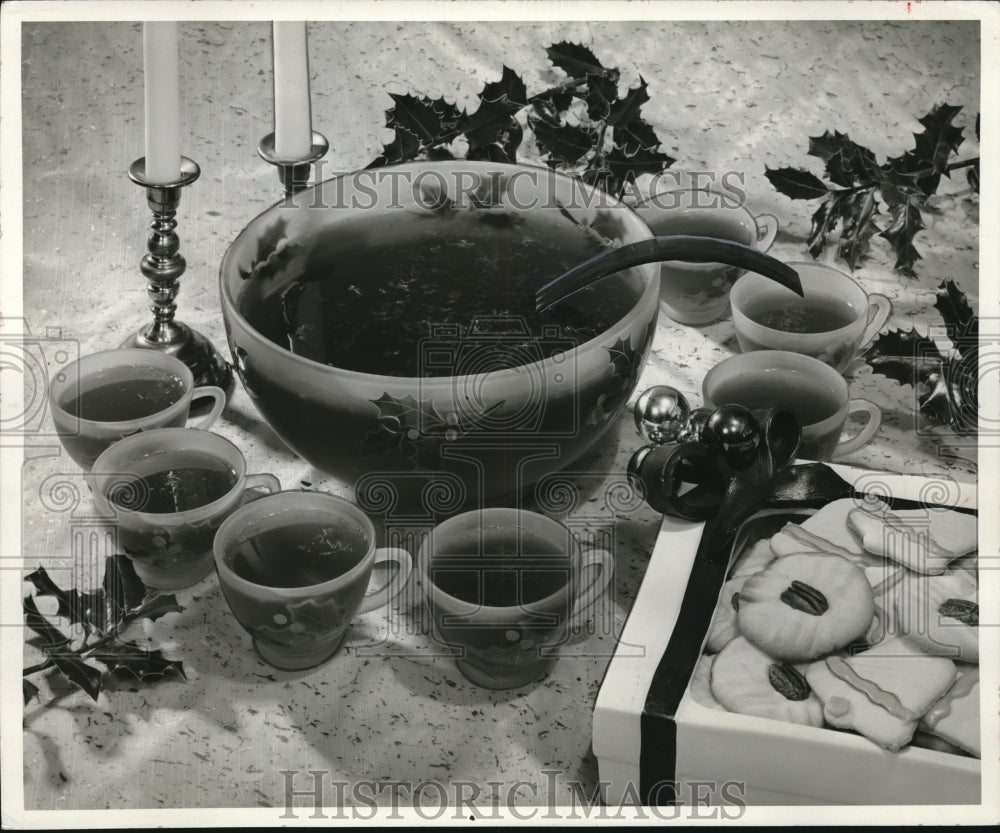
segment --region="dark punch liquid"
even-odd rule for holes
[[[224,497],[237,483],[237,474],[227,463],[184,452],[167,452],[138,461],[126,474],[125,478],[114,480],[107,494],[111,504],[136,511],[159,514],[169,514],[197,509]]]
[[[755,376],[749,381],[735,379],[719,384],[712,394],[712,401],[718,404],[740,404],[752,409],[766,409],[779,406],[788,407],[796,416],[802,426],[813,425],[830,417],[840,409],[841,403],[836,393],[818,381],[808,379],[802,374],[791,374],[785,375],[774,373],[765,376]]]
[[[359,564],[367,555],[371,543],[363,531],[346,523],[334,524],[320,522],[304,521],[265,530],[240,543],[228,558],[229,567],[240,577],[259,585],[278,587],[303,587],[323,583],[343,575]]]
[[[766,298],[756,303],[751,303],[746,310],[747,316],[763,326],[786,332],[803,334],[828,332],[837,330],[850,324],[857,319],[857,314],[853,308],[847,304],[833,299],[814,299],[806,297],[776,305],[773,298]]]
[[[90,421],[124,421],[144,418],[160,412],[179,401],[185,393],[182,380],[172,374],[164,373],[154,375],[151,370],[151,375],[138,378],[99,383],[85,390],[65,404],[64,409],[74,415]]]
[[[483,534],[481,548],[478,533],[447,543],[437,549],[431,571],[434,584],[449,595],[469,603],[501,607],[537,602],[558,591],[570,581],[570,561],[564,550],[545,537],[531,531],[506,528],[487,528]]]
[[[614,245],[595,229],[575,223],[552,209],[533,213],[530,225],[523,216],[486,208],[407,221],[398,217],[371,221],[376,228],[356,237],[347,233],[301,241],[309,250],[303,269],[281,288],[263,281],[245,297],[247,317],[271,339],[312,360],[351,370],[389,376],[446,376],[482,372],[478,363],[489,354],[491,369],[526,364],[592,339],[623,317],[634,306],[637,292],[619,277],[603,281],[542,315],[535,312],[534,292],[569,268]]]

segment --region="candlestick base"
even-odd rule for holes
[[[302,159],[286,159],[278,156],[275,151],[275,135],[272,131],[261,139],[258,146],[258,153],[262,159],[278,168],[279,177],[283,186],[286,200],[305,188],[308,183],[312,165],[324,156],[329,148],[327,139],[320,133],[312,131],[312,145],[308,156]]]
[[[127,338],[121,346],[156,350],[173,355],[191,369],[196,385],[213,385],[223,389],[228,399],[236,387],[231,367],[214,346],[205,336],[174,318],[176,297],[179,291],[179,279],[186,269],[186,262],[179,252],[179,238],[176,232],[176,212],[180,199],[181,188],[194,182],[200,175],[199,165],[186,157],[181,157],[178,178],[168,182],[152,182],[147,178],[144,157],[133,162],[129,170],[130,179],[145,189],[148,205],[153,215],[150,234],[147,240],[147,252],[140,264],[140,270],[147,280],[147,293],[151,302],[152,322]]]
[[[174,326],[171,340],[165,341],[158,338],[155,331],[155,325],[148,325],[130,336],[122,343],[121,348],[132,347],[156,350],[170,354],[184,363],[193,373],[195,386],[217,386],[224,390],[228,399],[234,390],[235,384],[232,368],[208,338],[201,333],[180,322],[173,322]]]

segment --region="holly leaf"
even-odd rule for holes
[[[489,105],[501,105],[518,108],[526,106],[528,101],[526,84],[514,70],[503,64],[500,81],[486,83],[479,96],[482,103]]]
[[[969,185],[976,193],[980,193],[980,174],[978,162],[977,164],[969,168],[966,173],[967,181]]]
[[[410,94],[402,95],[393,93],[389,95],[394,102],[394,106],[386,111],[386,126],[395,129],[397,133],[401,130],[414,136],[422,147],[430,147],[444,140],[455,127],[460,115],[457,107],[441,98],[431,99],[426,96],[418,98]]]
[[[780,192],[793,199],[815,199],[826,196],[831,192],[828,186],[814,174],[805,170],[787,167],[778,169],[773,169],[765,167],[765,175],[774,187]]]
[[[588,116],[594,120],[608,120],[613,107],[618,101],[617,83],[614,79],[602,74],[588,74],[586,79],[587,85],[587,90],[585,98]]]
[[[516,113],[527,104],[527,91],[524,82],[516,72],[504,65],[500,81],[487,83],[478,95],[479,105],[473,114],[463,113],[456,122],[456,131],[465,134],[471,147],[494,144],[500,141],[500,133],[511,127]]]
[[[630,153],[622,146],[616,144],[604,158],[604,163],[609,172],[608,189],[611,193],[621,194],[627,184],[634,184],[637,177],[644,173],[659,174],[676,161],[673,157],[652,147],[641,147]]]
[[[142,603],[148,590],[136,574],[130,559],[123,554],[116,554],[106,559],[103,583],[106,617],[103,632],[110,632],[123,623],[130,610]]]
[[[70,640],[66,635],[41,614],[32,596],[26,596],[23,601],[26,626],[41,637],[44,643],[43,648],[47,651],[60,648],[68,644]]]
[[[915,144],[914,149],[896,157],[889,158],[883,168],[895,182],[912,182],[927,197],[937,190],[942,175],[947,175],[948,160],[962,142],[962,129],[950,124],[962,108],[943,103],[918,120],[925,127],[921,133],[914,133]]]
[[[915,144],[913,155],[926,163],[937,173],[946,174],[949,157],[956,152],[963,140],[963,129],[951,124],[956,116],[963,108],[942,103],[918,120],[924,129],[920,134],[914,134]]]
[[[948,328],[949,336],[959,353],[965,356],[978,349],[979,324],[978,319],[965,294],[961,292],[951,279],[941,283],[936,293],[935,306]]]
[[[471,160],[512,163],[517,162],[517,150],[523,138],[523,131],[521,127],[516,121],[512,121],[510,126],[499,132],[497,142],[481,145],[475,145],[471,144],[465,157]]]
[[[591,74],[598,75],[605,75],[617,81],[618,73],[616,69],[605,68],[591,50],[584,46],[565,41],[547,47],[546,52],[553,65],[572,77],[584,77]]]
[[[906,203],[890,206],[891,224],[879,235],[891,243],[896,256],[894,268],[912,276],[914,274],[912,267],[921,256],[912,243],[916,233],[925,227],[919,210],[911,201]]]
[[[874,218],[878,212],[874,188],[851,193],[840,201],[843,223],[838,253],[849,265],[852,270],[867,256],[871,237],[880,230]]]
[[[106,558],[102,588],[84,593],[75,588],[63,592],[44,569],[40,567],[26,577],[38,595],[57,598],[59,615],[75,623],[83,624],[88,634],[94,629],[104,637],[92,648],[85,641],[76,649],[69,648],[71,640],[41,614],[32,595],[24,599],[25,620],[28,627],[42,638],[42,648],[51,663],[72,683],[83,689],[96,701],[102,688],[102,671],[87,663],[91,658],[103,662],[113,670],[124,667],[140,680],[174,669],[184,675],[180,661],[166,660],[158,651],[148,651],[130,643],[99,644],[115,636],[121,627],[137,619],[155,620],[167,613],[182,611],[174,595],[150,595],[135,572],[130,559],[120,553]],[[38,693],[38,688],[25,679],[23,689],[26,699]]]
[[[541,118],[528,118],[539,147],[548,155],[547,162],[553,166],[558,164],[573,165],[595,148],[597,133],[591,128],[580,125],[551,124]]]
[[[613,131],[613,146],[620,148],[626,157],[630,157],[642,151],[649,150],[657,150],[662,144],[653,127],[642,119],[636,118],[626,124],[617,124]],[[667,167],[677,160],[667,157],[671,160]]]
[[[382,153],[366,167],[372,168],[390,164],[395,164],[415,158],[420,149],[420,142],[414,134],[402,130],[396,130],[392,142],[383,145]]]
[[[363,441],[364,453],[384,456],[390,453],[410,458],[418,464],[427,456],[426,451],[421,455],[421,448],[429,439],[437,445],[438,438],[443,437],[449,426],[436,410],[431,400],[418,400],[409,394],[398,399],[385,392],[380,398],[371,401],[378,409],[378,423],[374,431],[368,431]]]
[[[39,695],[40,689],[28,680],[22,677],[22,688],[24,705],[27,705],[31,700]]]
[[[922,204],[925,194],[918,188],[914,182],[908,180],[900,181],[895,181],[891,178],[886,178],[879,183],[879,190],[883,200],[889,207],[911,203],[918,207]]]
[[[872,152],[865,148],[851,143],[851,147],[846,147],[828,160],[826,164],[827,175],[833,183],[846,187],[851,187],[880,181],[883,177],[881,169],[878,165]]]
[[[907,188],[916,189],[921,195],[928,196],[935,193],[940,183],[941,174],[933,170],[926,161],[912,153],[907,152],[900,156],[889,158],[882,167],[888,181],[896,185],[905,191]]]
[[[918,406],[923,409],[925,400],[930,402],[930,415],[941,422],[940,416],[935,410],[936,398],[940,393],[939,384],[942,378],[942,364],[945,359],[932,339],[912,329],[908,331],[891,330],[877,337],[866,351],[864,357],[874,372],[902,385],[912,385],[918,393]]]
[[[970,434],[976,431],[978,415],[977,366],[975,351],[956,360],[942,354],[933,340],[912,330],[905,331],[893,330],[879,336],[865,353],[864,358],[871,365],[873,372],[902,384],[913,386],[917,395],[917,405],[920,413],[934,422],[951,425],[957,433]]]
[[[97,701],[102,685],[102,674],[100,670],[89,665],[74,652],[63,653],[53,652],[49,655],[53,663],[66,678],[84,690],[93,700]]]
[[[623,338],[618,338],[612,347],[604,348],[608,351],[612,369],[612,376],[630,380],[635,370],[638,358],[636,350],[632,348],[630,336],[627,335]]]
[[[895,367],[890,360],[906,360],[898,367],[905,365],[911,368],[917,364],[929,361],[935,363],[940,362],[945,358],[932,338],[921,334],[915,328],[908,330],[890,330],[879,335],[865,352],[865,356],[869,363],[880,362],[880,367],[889,368],[895,373]],[[889,376],[898,382],[913,385],[913,376],[911,372],[906,379]],[[881,375],[890,376],[889,372]]]
[[[58,603],[57,615],[67,618],[71,618],[71,606],[69,596],[55,584],[44,567],[40,566],[24,578],[35,587],[35,595],[56,598]]]
[[[55,598],[58,603],[57,615],[67,619],[73,624],[81,624],[88,634],[93,630],[103,633],[107,625],[105,614],[104,593],[103,589],[86,592],[73,588],[64,592],[51,578],[45,569],[41,566],[24,578],[35,587],[35,595]]]
[[[553,89],[532,97],[531,104],[536,113],[541,117],[555,123],[564,115],[571,105],[576,96],[573,91]]]
[[[129,616],[130,620],[141,619],[146,619],[154,621],[169,613],[181,612],[185,609],[178,603],[175,594],[163,594],[151,597],[137,608],[130,612]]]
[[[813,213],[808,245],[812,257],[818,257],[840,225],[838,254],[854,269],[867,255],[871,238],[877,232],[890,243],[896,255],[895,269],[912,276],[915,263],[922,257],[913,244],[914,236],[925,227],[921,213],[928,197],[936,192],[942,176],[949,175],[949,159],[962,142],[962,129],[951,124],[962,107],[942,103],[918,120],[924,130],[914,134],[914,147],[880,165],[871,150],[851,140],[847,134],[826,130],[822,135],[809,137],[808,154],[823,161],[827,180],[845,190],[838,191],[809,171],[793,168],[765,169],[765,175],[777,190],[793,199],[826,199]],[[884,231],[876,219],[879,213],[874,188],[889,208],[890,221]],[[979,181],[978,160],[970,160],[961,167],[971,166],[967,174],[971,188],[978,190]]]
[[[609,125],[627,124],[639,117],[639,113],[642,107],[650,98],[647,91],[647,84],[640,74],[638,87],[629,89],[624,98],[614,101],[606,120]]]
[[[842,151],[846,144],[853,144],[847,135],[835,130],[832,134],[827,130],[821,136],[809,137],[807,155],[813,156],[825,162]]]
[[[160,677],[170,673],[176,673],[185,678],[182,661],[166,659],[160,650],[146,649],[133,642],[120,641],[93,651],[92,658],[106,665],[110,672],[126,672],[142,682],[152,677]]]
[[[442,428],[446,425],[445,420],[440,416],[431,400],[418,400],[409,394],[397,399],[386,392],[376,400],[371,400],[379,410],[379,420],[402,431],[413,430],[423,434]]]
[[[809,148],[807,153],[823,160],[826,166],[827,177],[835,184],[849,188],[859,183],[863,184],[879,179],[881,172],[872,151],[852,141],[847,134],[826,131],[822,136],[809,137]]]

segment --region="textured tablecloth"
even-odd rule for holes
[[[24,806],[35,809],[285,807],[287,786],[308,791],[318,770],[328,806],[338,802],[335,784],[373,782],[360,793],[345,787],[345,804],[412,802],[411,787],[433,779],[455,795],[460,781],[479,806],[567,804],[574,788],[591,797],[599,774],[589,745],[594,698],[654,544],[659,518],[648,507],[618,507],[598,488],[578,511],[611,531],[617,574],[586,632],[568,644],[552,675],[540,684],[506,692],[489,692],[467,683],[450,661],[432,658],[410,593],[385,612],[359,617],[341,654],[314,672],[282,674],[259,662],[227,608],[214,575],[177,595],[184,608],[133,634],[183,661],[188,678],[105,692],[97,702],[49,683],[24,710]],[[752,210],[776,214],[782,225],[772,253],[784,261],[805,259],[811,205],[781,197],[764,178],[765,167],[820,165],[806,156],[808,137],[839,129],[884,158],[910,148],[918,118],[940,101],[963,106],[964,157],[979,153],[972,125],[980,99],[978,24],[971,22],[903,22],[808,22],[312,23],[309,29],[314,126],[330,139],[324,172],[364,167],[392,135],[382,126],[391,93],[427,94],[473,109],[477,92],[507,65],[522,75],[530,94],[558,79],[544,48],[563,39],[585,44],[607,65],[621,68],[623,86],[648,81],[650,100],[643,110],[679,169],[742,173]],[[150,220],[143,193],[125,177],[129,164],[143,154],[142,55],[139,23],[36,23],[23,25],[24,323],[33,334],[64,339],[82,354],[114,346],[148,319],[145,283],[137,270]],[[280,196],[276,171],[257,157],[257,141],[272,128],[270,33],[267,22],[182,23],[182,151],[201,165],[202,178],[183,192],[178,226],[188,270],[181,280],[178,315],[226,349],[216,274],[225,249],[246,223]],[[43,565],[62,584],[91,582],[107,545],[78,472],[56,443],[31,440],[22,474],[24,571]],[[887,242],[876,239],[857,280],[893,301],[892,325],[926,327],[936,320],[933,289],[951,278],[976,302],[978,297],[978,202],[958,175],[944,183],[916,243],[922,255],[915,280],[893,272]],[[852,393],[879,404],[885,419],[875,442],[841,462],[885,470],[975,481],[972,464],[940,457],[932,438],[915,433],[914,391],[860,369],[850,379]],[[693,329],[662,318],[638,390],[664,382],[696,395],[705,371],[737,349],[730,319]],[[263,422],[240,387],[214,430],[239,443],[252,472],[273,472],[286,487],[311,486],[349,496],[351,491],[294,457]],[[586,460],[581,477],[618,478],[639,444],[628,412]],[[436,807],[441,795],[428,788],[419,800]],[[307,818],[314,797],[294,798]]]

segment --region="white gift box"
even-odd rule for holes
[[[910,746],[897,753],[883,749],[861,735],[714,710],[693,700],[689,688],[692,664],[699,657],[725,575],[725,566],[703,564],[696,556],[705,524],[665,516],[642,584],[597,697],[593,725],[593,750],[598,760],[602,795],[606,804],[692,804],[803,805],[980,804],[980,763],[977,759]],[[966,510],[976,509],[976,486],[833,465],[829,466],[856,490],[902,501],[925,501]]]

